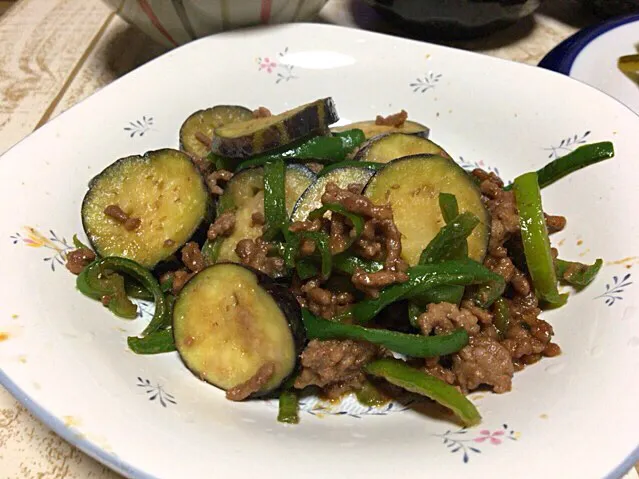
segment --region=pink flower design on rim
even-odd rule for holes
[[[282,82],[286,82],[298,78],[294,73],[294,65],[287,63],[285,58],[289,50],[287,46],[284,50],[278,53],[274,56],[264,57],[257,57],[255,60],[258,65],[258,71],[263,71],[270,74],[275,73],[276,79],[275,83],[278,84]]]
[[[268,57],[262,58],[259,64],[259,70],[265,70],[269,73],[272,73],[275,68],[277,67],[277,63],[273,60]]]
[[[448,430],[442,434],[434,434],[434,436],[441,438],[444,444],[452,454],[460,454],[464,463],[468,463],[472,455],[481,454],[483,448],[479,444],[487,442],[494,446],[501,445],[508,441],[518,441],[520,434],[506,424],[503,424],[501,428],[493,430],[483,429],[478,431],[466,428],[462,428],[456,431]]]
[[[500,445],[503,439],[499,437],[505,434],[504,430],[498,430],[492,432],[488,430],[481,430],[478,437],[474,438],[474,442],[481,443],[487,440],[489,440],[491,444],[496,445]]]

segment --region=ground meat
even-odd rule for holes
[[[455,384],[456,380],[455,374],[449,369],[445,367],[439,362],[439,357],[433,358],[427,358],[425,361],[424,371],[427,373],[436,377],[451,385]]]
[[[284,268],[284,263],[283,259],[279,257],[269,256],[272,251],[272,245],[268,242],[258,238],[254,240],[248,239],[240,240],[237,245],[235,251],[242,263],[254,268],[270,276],[276,276],[283,272]]]
[[[210,150],[212,143],[212,139],[208,137],[203,133],[199,131],[194,135],[197,140]]]
[[[403,126],[408,117],[408,115],[406,111],[402,109],[400,112],[383,117],[384,116],[378,115],[376,117],[375,124],[380,125],[398,127],[398,128]]]
[[[322,230],[322,220],[318,218],[313,220],[300,221],[296,221],[292,223],[289,227],[289,231],[295,233],[304,231],[315,232]]]
[[[316,246],[314,241],[308,238],[304,238],[300,241],[299,248],[299,256],[303,257],[312,255],[316,250]]]
[[[350,212],[372,218],[383,219],[392,219],[392,211],[389,205],[378,206],[374,204],[367,198],[359,193],[355,193],[349,189],[345,189],[339,188],[333,181],[326,184],[325,192],[321,198],[322,204],[333,203],[339,203]]]
[[[133,231],[138,228],[141,224],[141,220],[139,218],[131,217],[122,210],[119,206],[114,204],[115,205],[109,205],[104,209],[104,214],[112,218],[124,226],[127,231]]]
[[[356,271],[352,278],[352,282],[356,287],[372,297],[377,297],[380,289],[394,283],[408,281],[406,273],[407,265],[401,258],[401,236],[394,222],[390,205],[379,206],[374,204],[367,198],[360,194],[362,185],[356,184],[349,185],[346,189],[339,188],[335,183],[329,182],[321,199],[323,204],[338,203],[351,212],[364,217],[366,221],[361,237],[356,241],[355,252],[366,259],[384,259],[384,266],[382,271],[374,273],[366,273],[362,271]],[[346,241],[344,232],[341,228],[336,232],[335,237],[340,236],[339,242]]]
[[[335,397],[349,390],[356,390],[364,383],[365,377],[360,368],[381,355],[380,348],[369,343],[349,340],[330,340],[326,341],[312,340],[301,355],[300,359],[302,368],[295,382],[295,388],[302,389],[311,385],[315,385],[324,388],[324,392],[330,397]]]
[[[353,294],[346,292],[335,292],[322,288],[318,279],[311,279],[299,288],[299,294],[303,299],[303,307],[307,307],[312,313],[326,319],[330,319],[346,311],[354,301]]]
[[[559,216],[549,215],[545,214],[545,218],[547,227],[550,234],[561,231],[565,228],[567,222],[565,217]]]
[[[186,284],[195,274],[194,272],[189,272],[185,270],[178,270],[172,273],[171,272],[172,282],[172,292],[175,296],[181,291]]]
[[[475,335],[479,333],[480,329],[478,317],[468,310],[464,308],[460,309],[454,304],[444,302],[429,304],[425,312],[419,316],[417,322],[422,333],[428,337],[433,331],[437,334],[444,334],[449,333],[459,328],[463,328],[471,335]]]
[[[202,175],[206,176],[210,173],[213,167],[212,163],[206,159],[200,157],[196,155],[186,152],[186,153],[198,169]]]
[[[458,383],[464,392],[472,391],[483,384],[492,386],[495,393],[504,393],[511,389],[514,367],[511,356],[506,348],[493,339],[479,336],[471,337],[469,344],[453,356],[453,363],[452,370],[456,377]]]
[[[346,250],[350,241],[349,229],[343,216],[332,212],[330,224],[330,248],[332,254],[337,254]]]
[[[541,354],[545,349],[547,344],[532,335],[528,328],[521,321],[510,325],[506,333],[506,339],[501,343],[509,352],[510,356],[514,359],[520,359],[525,356],[536,354]]]
[[[526,275],[516,268],[511,259],[507,256],[500,257],[496,256],[488,255],[484,261],[484,265],[496,273],[501,275],[505,279],[506,283],[510,283],[518,294],[525,296],[529,294],[531,290],[531,286]]]
[[[211,194],[215,196],[219,196],[223,194],[223,190],[221,186],[217,185],[220,180],[227,182],[233,177],[233,173],[229,171],[225,170],[217,170],[207,176],[206,181],[207,186]]]
[[[365,293],[370,297],[375,298],[379,296],[379,291],[385,287],[397,283],[402,283],[408,281],[409,277],[405,272],[399,271],[382,270],[377,272],[369,273],[361,269],[357,269],[351,278],[353,285],[359,290]]]
[[[87,248],[82,247],[71,251],[66,254],[66,268],[72,273],[77,275],[81,273],[84,269],[87,266],[96,259],[95,253],[91,250]]]
[[[203,256],[198,244],[194,242],[187,242],[181,251],[181,255],[182,261],[187,268],[192,272],[196,273],[202,270],[206,267],[206,262]]]
[[[314,162],[308,162],[304,165],[308,168],[314,173],[316,174],[320,172],[324,167],[325,166],[320,163]]]
[[[485,198],[485,203],[492,217],[491,226],[491,232],[488,249],[490,255],[498,257],[506,257],[506,251],[503,244],[515,234],[520,231],[518,212],[513,191],[503,191],[503,183],[499,177],[493,173],[488,173],[480,169],[476,169],[471,173],[480,180],[480,189]]]
[[[228,211],[218,216],[214,223],[211,224],[207,232],[207,238],[210,240],[214,240],[220,236],[228,236],[233,232],[235,225],[236,220],[234,212]]]
[[[259,108],[253,111],[253,117],[256,118],[264,118],[272,116],[272,115],[271,111],[267,108],[263,106],[260,106]]]
[[[271,378],[275,372],[275,364],[272,362],[267,362],[259,368],[255,375],[243,383],[232,388],[226,391],[226,399],[234,401],[241,401],[245,399],[255,392],[259,391]]]
[[[251,226],[260,226],[265,224],[265,217],[263,212],[261,211],[257,211],[251,214]]]

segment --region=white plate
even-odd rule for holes
[[[639,220],[635,214],[639,117],[597,90],[547,71],[433,45],[337,27],[300,24],[230,33],[200,40],[171,52],[120,79],[42,128],[0,159],[0,229],[3,284],[0,305],[0,331],[7,336],[0,344],[0,381],[56,432],[109,466],[128,476],[174,478],[197,477],[394,477],[398,474],[417,477],[494,477],[497,471],[518,477],[618,477],[638,459],[639,415],[639,307],[635,276]],[[569,228],[556,237],[563,258],[589,261],[602,256],[608,261],[594,284],[572,298],[566,308],[546,314],[565,353],[517,373],[512,393],[471,395],[483,415],[482,426],[465,431],[445,417],[428,417],[396,404],[380,409],[362,408],[348,401],[338,406],[305,405],[300,426],[277,424],[275,403],[233,403],[185,370],[175,353],[149,358],[128,352],[125,337],[140,332],[148,317],[131,322],[120,320],[74,290],[74,278],[61,265],[72,235],[82,231],[78,209],[89,179],[118,157],[177,144],[177,131],[184,118],[195,109],[216,104],[266,105],[276,111],[332,94],[344,120],[364,119],[406,108],[414,119],[432,127],[432,137],[466,165],[498,169],[504,179],[537,167],[587,141],[615,140],[617,158],[573,175],[544,191],[545,210],[568,216]]]
[[[540,62],[539,66],[562,73],[595,87],[615,98],[639,113],[639,85],[619,70],[617,64],[619,57],[638,53],[639,43],[639,13],[621,18],[615,19],[580,31],[557,46]]]

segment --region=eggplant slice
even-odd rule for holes
[[[304,221],[310,212],[322,206],[321,198],[325,191],[326,185],[331,181],[341,188],[345,188],[351,184],[358,184],[365,185],[376,172],[371,169],[355,167],[343,167],[331,171],[325,175],[318,178],[306,189],[297,202],[293,210],[291,217],[291,221]]]
[[[133,156],[120,159],[108,167],[91,180],[82,204],[81,213],[84,230],[95,251],[101,256],[116,256],[130,259],[147,268],[152,268],[159,262],[169,257],[188,241],[208,215],[210,204],[210,195],[199,172],[187,155],[177,150],[166,149],[148,152],[142,156]],[[138,226],[128,230],[123,223],[105,213],[108,206],[117,206],[127,217],[140,220]]]
[[[253,115],[252,111],[242,106],[232,105],[219,105],[211,108],[200,110],[195,112],[188,117],[181,126],[179,134],[180,140],[180,149],[188,153],[201,158],[205,157],[209,152],[209,148],[198,137],[198,133],[211,140],[215,129],[227,124],[245,121],[252,119]]]
[[[405,121],[401,127],[397,127],[388,125],[377,125],[374,119],[368,121],[362,121],[331,128],[332,132],[341,132],[353,129],[359,129],[363,131],[367,139],[370,139],[382,134],[397,133],[415,134],[427,139],[430,131],[425,125],[412,121]]]
[[[261,236],[263,232],[262,224],[255,222],[254,214],[264,214],[264,173],[263,168],[253,168],[239,173],[232,178],[227,185],[218,205],[218,215],[228,211],[235,211],[235,226],[231,236],[217,238],[212,245],[205,247],[210,262],[221,262],[226,261],[239,262],[239,258],[235,252],[238,242],[244,239],[255,239]],[[285,198],[287,211],[290,215],[298,199],[316,177],[311,170],[301,165],[289,165],[286,170],[285,185]]]
[[[397,159],[391,162],[371,179],[364,191],[364,195],[377,204],[391,204],[395,222],[402,236],[402,257],[411,265],[417,264],[422,251],[445,224],[439,205],[439,193],[450,193],[456,195],[460,212],[471,212],[479,218],[480,223],[468,238],[469,257],[480,262],[485,258],[490,232],[490,217],[481,200],[481,192],[470,175],[452,160],[434,155],[416,155]]]
[[[294,141],[312,134],[321,133],[327,130],[330,125],[339,119],[332,98],[324,98],[298,107],[280,114],[226,125],[215,129],[212,144],[212,152],[221,156],[235,158],[245,158],[284,146]]]
[[[305,343],[305,335],[298,303],[286,287],[275,283],[266,275],[241,265],[230,263],[221,263],[204,269],[189,281],[176,299],[173,312],[173,328],[176,348],[186,367],[201,379],[224,390],[228,390],[245,383],[255,376],[263,367],[269,366],[273,372],[269,378],[265,378],[257,391],[252,392],[252,397],[262,396],[277,389],[295,370],[297,359]]]
[[[439,146],[430,140],[414,134],[396,133],[383,134],[369,140],[360,148],[355,158],[356,160],[363,161],[381,163],[387,163],[397,158],[419,154],[432,154],[448,158],[451,156]]]

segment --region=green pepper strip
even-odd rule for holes
[[[409,268],[407,272],[409,278],[407,282],[390,286],[384,289],[377,298],[365,300],[355,304],[351,309],[353,317],[360,322],[365,322],[370,320],[378,314],[382,309],[390,304],[400,300],[417,297],[434,288],[443,285],[456,285],[483,284],[491,281],[504,282],[503,277],[489,270],[480,264],[470,259],[457,260],[431,265],[420,265]]]
[[[87,245],[82,242],[78,237],[77,234],[74,234],[72,239],[73,241],[74,246],[79,249],[79,248],[83,248],[91,250],[91,248]]]
[[[336,169],[348,167],[358,167],[379,170],[383,169],[386,165],[383,163],[370,162],[362,161],[341,161],[343,162],[334,163],[326,166],[319,172],[317,176],[319,177],[323,176],[332,171]]]
[[[290,145],[254,157],[239,163],[236,172],[250,167],[261,166],[266,164],[275,160],[294,161],[305,160],[310,160],[321,163],[330,163],[343,161],[351,151],[365,141],[365,135],[360,129],[353,129],[327,136],[316,136],[306,139],[301,140]]]
[[[481,417],[475,406],[461,393],[454,387],[435,377],[407,365],[402,360],[390,359],[382,359],[371,362],[363,369],[369,374],[386,379],[388,382],[412,392],[425,396],[452,410],[466,426],[473,426],[480,423]]]
[[[105,292],[100,283],[105,275],[105,271],[121,272],[135,279],[145,288],[153,294],[155,305],[155,312],[153,317],[142,333],[143,337],[147,335],[169,325],[171,320],[169,312],[169,305],[157,281],[148,270],[131,260],[117,257],[106,257],[95,261],[85,268],[77,278],[77,287],[84,294],[95,299],[101,299]]]
[[[263,235],[264,239],[268,241],[273,239],[284,229],[288,227],[288,217],[285,204],[285,173],[286,169],[285,164],[281,159],[264,165],[264,213],[266,220],[265,231]]]
[[[508,329],[510,322],[510,309],[507,301],[503,298],[499,298],[494,302],[493,309],[494,320],[493,323],[499,334],[502,339],[504,338]]]
[[[557,181],[567,175],[586,167],[615,156],[614,147],[611,142],[600,142],[581,146],[570,153],[551,162],[537,171],[539,187],[544,188]],[[512,183],[503,189],[510,190],[513,186]]]
[[[366,261],[359,257],[349,253],[344,252],[333,256],[333,268],[343,273],[350,275],[354,274],[358,268],[370,273],[380,271],[383,267],[383,263],[372,261]]]
[[[201,249],[202,254],[208,266],[216,263],[221,249],[222,242],[219,238],[213,241],[206,239]]]
[[[439,205],[446,224],[424,249],[420,257],[419,264],[429,264],[438,263],[450,259],[465,259],[468,255],[467,238],[479,222],[476,216],[469,213],[459,215],[458,203],[454,195],[446,193],[439,193]],[[448,302],[454,304],[459,304],[464,294],[465,286],[453,285],[443,285],[424,293],[409,303],[409,321],[413,327],[418,327],[417,322],[418,317],[426,308],[429,303],[435,303]]]
[[[111,262],[107,265],[101,260],[96,260],[84,269],[76,279],[76,285],[80,292],[89,297],[103,302],[115,315],[128,319],[135,319],[137,316],[137,307],[128,297],[125,290],[125,284],[123,276],[119,274],[111,267]]]
[[[361,340],[385,347],[392,351],[412,357],[432,357],[451,354],[460,350],[468,343],[468,333],[463,329],[459,329],[447,335],[427,336],[401,333],[382,329],[373,329],[326,320],[313,315],[310,311],[303,309],[302,314],[303,322],[309,339],[327,340],[332,339],[344,339]]]
[[[349,211],[340,204],[329,203],[309,213],[308,218],[311,220],[323,217],[326,212],[330,211],[341,215],[348,219],[351,223],[354,231],[351,235],[345,249],[348,249],[361,235],[363,231],[365,222],[362,217]]]
[[[176,349],[172,330],[170,328],[153,332],[143,337],[128,337],[127,344],[132,351],[137,354],[160,354],[175,351]]]
[[[517,207],[519,211],[519,220],[526,261],[537,296],[552,306],[560,306],[566,303],[567,294],[559,294],[557,287],[557,280],[542,204],[537,172],[530,172],[517,177],[514,181],[514,190]]]
[[[445,223],[451,223],[459,214],[458,202],[454,194],[447,193],[443,193],[443,192],[439,194],[439,204]]]
[[[125,279],[124,285],[126,294],[127,296],[143,300],[150,301],[154,299],[153,295],[145,288],[137,282],[128,281]]]
[[[277,419],[280,422],[290,424],[299,424],[299,416],[298,412],[299,406],[299,397],[297,391],[288,389],[281,392],[279,398],[279,407]]]
[[[572,262],[556,259],[555,262],[555,268],[559,281],[564,282],[575,287],[582,288],[590,284],[595,278],[603,264],[603,259],[597,259],[594,264],[588,265],[576,262]]]
[[[459,259],[461,245],[465,244],[468,237],[479,223],[479,219],[471,213],[466,212],[459,215],[452,221],[444,226],[421,253],[419,264],[430,264],[437,263],[451,259]]]
[[[320,252],[321,260],[321,274],[324,279],[326,279],[330,276],[332,268],[332,257],[330,247],[330,240],[327,234],[320,232],[315,232],[303,231],[296,234],[301,239],[307,239],[312,240],[315,244],[316,249]]]
[[[320,273],[319,267],[309,258],[304,258],[297,261],[295,267],[298,275],[301,280],[306,280],[315,276],[318,276]]]

